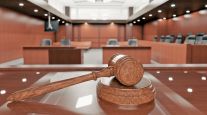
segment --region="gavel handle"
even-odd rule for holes
[[[66,87],[80,83],[91,80],[95,80],[100,77],[105,77],[112,76],[113,74],[113,69],[112,67],[108,67],[98,72],[93,72],[89,74],[84,75],[74,78],[68,79],[61,81],[59,81],[44,85],[35,87],[33,87],[18,91],[10,95],[7,99],[9,101],[19,101],[28,98],[34,97],[48,93],[61,89]]]

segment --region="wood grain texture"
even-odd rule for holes
[[[45,38],[49,38],[53,40],[54,38],[54,34],[50,32],[44,32],[44,22],[18,13],[7,9],[1,8],[0,9],[0,16],[1,14],[0,23],[0,63],[1,63],[15,59],[20,58],[23,56],[22,53],[22,46],[27,45],[39,45],[42,39]]]
[[[139,42],[138,42],[140,46],[150,46],[152,49],[151,59],[159,63],[166,64],[198,64],[207,63],[207,54],[206,56],[207,46],[205,45],[199,45],[181,44],[167,43],[155,42],[143,40],[139,40]]]
[[[113,65],[102,70],[97,72],[93,72],[89,74],[80,76],[75,78],[68,79],[61,81],[55,82],[48,84],[40,86],[28,88],[23,90],[18,91],[10,95],[8,98],[9,101],[15,101],[22,100],[28,98],[34,97],[48,93],[54,91],[73,85],[90,80],[95,80],[100,77],[110,77],[114,75],[115,75],[118,80],[124,85],[129,86],[131,86],[137,83],[142,79],[144,72],[142,65],[138,63],[133,59],[125,55],[116,55],[108,62]]]
[[[23,54],[24,64],[81,64],[83,62],[83,58],[82,51],[81,49],[76,49],[73,47],[61,47],[57,46],[53,47],[49,47],[33,46],[29,46],[27,47],[23,47]]]
[[[97,88],[97,93],[98,97],[104,100],[115,104],[122,105],[139,105],[150,102],[154,100],[154,96],[155,90],[152,86],[151,82],[145,78],[143,78],[140,82],[133,86],[129,87],[124,86],[118,82],[115,78],[102,78],[100,82],[98,83]]]
[[[138,61],[139,62],[143,64],[149,64],[151,59],[151,48],[149,47],[103,47],[103,62],[104,64],[108,63],[109,58],[113,55],[118,53],[128,55],[132,57]]]

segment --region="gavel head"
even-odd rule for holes
[[[113,66],[114,70],[114,75],[118,81],[124,85],[129,86],[135,85],[136,84],[142,79],[144,72],[144,70],[142,64],[141,64],[134,59],[128,56],[120,54],[117,54],[113,56],[112,57],[110,60],[108,65],[111,66]]]

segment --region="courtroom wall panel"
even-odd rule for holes
[[[1,15],[0,22],[0,63],[1,63],[15,59],[22,57],[22,46],[27,45],[39,45],[42,38],[47,38],[54,39],[54,33],[52,32],[44,32],[44,22],[18,13],[4,8],[0,8],[0,17]]]
[[[127,27],[126,25],[120,24],[111,23],[109,24],[95,24],[86,23],[78,25],[73,25],[72,29],[73,31],[73,40],[76,41],[92,41],[92,47],[96,47],[94,48],[100,47],[103,45],[105,45],[109,38],[116,38],[120,41],[125,41],[129,38],[135,37],[139,39],[141,39],[141,28],[142,30],[141,26],[135,26]]]
[[[180,16],[175,19],[171,19],[160,21],[156,21],[145,24],[143,28],[144,34],[144,40],[152,40],[155,35],[159,35],[158,36],[171,34],[176,35],[180,33],[181,33],[185,36],[189,33],[195,34],[198,33],[202,32],[207,33],[207,28],[206,30],[207,24],[207,17],[206,13],[204,14],[198,11],[198,12],[191,13],[189,18],[185,18],[184,16]]]

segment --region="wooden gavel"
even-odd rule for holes
[[[118,81],[122,84],[126,86],[131,86],[136,84],[142,79],[144,72],[143,66],[134,59],[128,56],[120,54],[113,55],[109,62],[108,67],[102,70],[97,72],[93,72],[89,74],[83,75],[78,77],[55,82],[48,84],[40,86],[34,87],[29,88],[15,92],[8,97],[7,100],[12,101],[17,101],[41,95],[58,90],[66,87],[80,83],[91,80],[95,80],[100,77],[106,77],[115,76]]]

